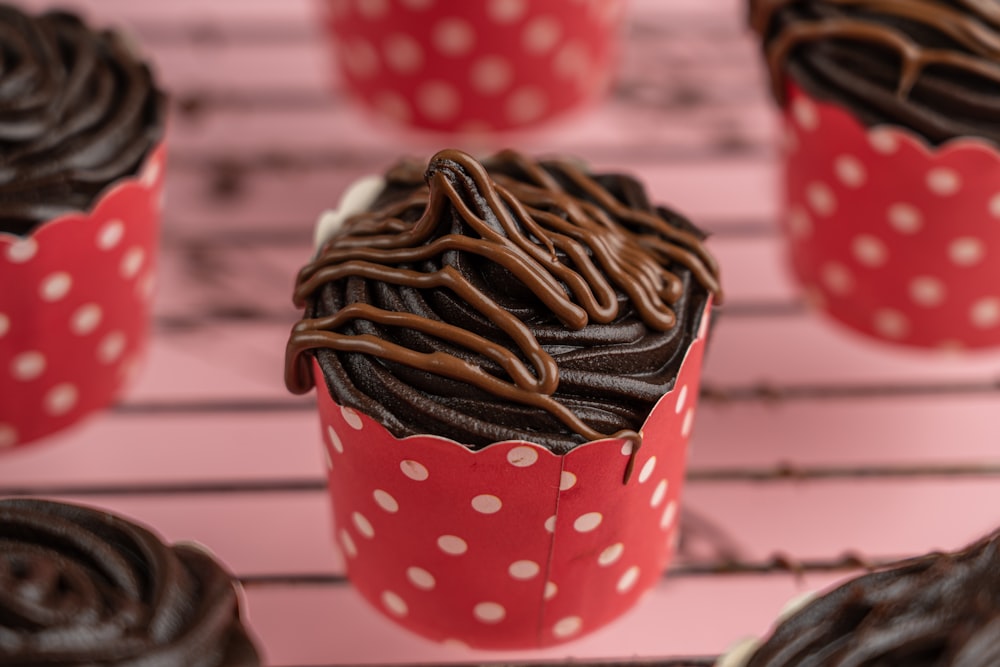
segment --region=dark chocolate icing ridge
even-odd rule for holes
[[[776,97],[783,102],[786,74],[814,98],[842,104],[869,126],[888,123],[910,128],[934,145],[962,136],[983,137],[1000,146],[1000,5],[992,0],[750,0],[751,23],[763,39]]]
[[[0,232],[25,235],[42,222],[70,212],[88,210],[106,187],[122,177],[136,174],[148,152],[163,138],[166,99],[156,88],[149,68],[133,53],[125,39],[114,31],[92,31],[77,16],[63,12],[51,12],[32,17],[11,6],[0,5],[0,108]]]
[[[0,499],[0,664],[30,667],[36,665],[99,665],[113,667],[256,667],[261,662],[240,620],[237,593],[230,575],[202,549],[185,545],[168,546],[148,530],[112,515],[84,507],[31,499]]]
[[[305,392],[313,383],[309,350],[317,356],[332,397],[373,417],[399,437],[430,432],[476,447],[503,440],[523,438],[562,453],[583,442],[613,435],[634,439],[653,405],[672,386],[711,292],[719,296],[717,267],[702,245],[702,235],[677,213],[650,205],[639,183],[622,175],[591,175],[572,162],[556,160],[537,162],[508,150],[480,163],[460,151],[441,151],[425,170],[408,162],[389,171],[387,186],[369,213],[353,216],[299,275],[295,303],[307,307],[306,318],[292,331],[286,362],[286,382],[292,391]]]
[[[813,601],[778,626],[771,637],[753,655],[746,667],[845,667],[849,666],[912,667],[994,667],[1000,663],[1000,531],[956,553],[937,553],[905,561],[880,571],[857,578]]]

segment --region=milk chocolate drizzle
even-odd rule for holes
[[[465,383],[501,399],[547,411],[571,431],[588,441],[609,436],[596,430],[569,407],[553,397],[560,383],[560,369],[528,325],[458,267],[463,261],[495,266],[514,291],[526,289],[561,326],[576,332],[591,324],[610,325],[621,317],[624,297],[648,328],[665,333],[678,325],[674,307],[686,289],[677,268],[693,275],[704,288],[720,298],[717,266],[694,231],[673,225],[654,213],[627,207],[578,166],[562,160],[539,164],[509,150],[480,163],[460,150],[444,150],[433,157],[425,173],[426,186],[413,188],[406,196],[348,220],[345,228],[322,248],[317,258],[300,271],[294,296],[296,306],[306,307],[326,285],[357,279],[419,290],[446,290],[499,330],[506,339],[486,336],[426,314],[384,309],[368,303],[345,303],[332,314],[305,318],[295,326],[286,351],[286,383],[291,391],[302,394],[314,386],[308,350],[326,349],[366,354],[425,373]],[[420,351],[367,333],[345,333],[345,327],[359,320],[425,334],[454,347]],[[610,435],[633,440],[635,450],[641,439],[635,429],[623,429]],[[402,179],[412,178],[412,165],[394,171]],[[570,195],[569,186],[586,195]]]
[[[794,63],[814,94],[843,98],[860,107],[867,120],[901,122],[912,126],[935,142],[964,134],[980,134],[993,138],[1000,135],[997,114],[1000,107],[1000,4],[992,0],[750,0],[750,24],[764,39],[774,97],[784,103],[789,62]],[[889,71],[898,72],[891,91],[897,100],[884,99],[877,93]],[[913,98],[918,84],[924,85],[920,101]],[[984,126],[981,132],[974,131],[980,123]],[[810,48],[799,54],[799,47]]]

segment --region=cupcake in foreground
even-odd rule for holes
[[[1000,664],[1000,532],[995,533],[956,553],[936,553],[903,561],[850,581],[805,604],[779,624],[768,639],[745,658],[726,656],[718,667],[836,667],[877,665],[884,667],[991,667]]]
[[[433,640],[455,640],[484,649],[547,645],[587,633],[621,614],[657,581],[669,558],[711,304],[719,291],[716,264],[703,246],[701,233],[675,212],[650,204],[638,181],[618,174],[593,174],[568,160],[537,161],[510,151],[479,161],[459,151],[445,150],[425,164],[402,162],[380,179],[362,181],[345,196],[342,209],[321,219],[319,252],[299,275],[294,301],[307,312],[290,337],[286,361],[286,384],[299,394],[316,385],[329,463],[337,541],[347,557],[348,574],[360,592],[388,616]]]
[[[0,665],[81,665],[181,667],[258,667],[260,659],[241,622],[238,593],[230,575],[203,548],[192,545],[167,546],[148,529],[102,511],[74,505],[31,499],[0,499],[0,635]]]
[[[974,348],[1000,345],[1000,127],[1000,17],[994,3],[923,0],[919,2],[811,0],[750,0],[751,22],[762,39],[775,96],[785,110],[786,208],[784,219],[794,273],[813,301],[833,318],[866,335],[899,344],[923,347]]]
[[[44,437],[111,403],[123,387],[147,339],[162,178],[165,101],[146,66],[122,37],[111,31],[95,32],[73,15],[58,11],[31,17],[12,7],[0,5],[0,52],[7,66],[0,73],[0,280],[0,412],[0,450]]]

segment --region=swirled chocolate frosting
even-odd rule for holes
[[[72,14],[54,11],[33,18],[12,7],[0,4],[0,231],[23,235],[42,222],[72,211],[87,211],[105,187],[119,179],[136,173],[149,150],[160,141],[164,128],[165,98],[155,87],[150,71],[116,32],[94,32]]]
[[[762,37],[776,97],[783,102],[787,75],[814,98],[840,103],[868,125],[890,123],[910,128],[934,144],[962,136],[982,137],[1000,145],[1000,4],[993,0],[750,0],[751,24]]]
[[[633,438],[657,400],[672,387],[682,360],[695,335],[710,293],[720,296],[715,262],[702,245],[702,235],[678,213],[650,204],[640,184],[623,175],[593,175],[568,160],[535,161],[508,150],[480,162],[460,151],[445,150],[432,157],[427,167],[406,161],[388,172],[386,186],[369,211],[349,218],[298,277],[294,301],[307,312],[290,337],[286,360],[286,383],[292,392],[308,392],[313,382],[310,355],[317,357],[333,399],[381,421],[394,435],[437,434],[476,447],[507,439],[526,439],[563,453],[579,443],[614,435]]]
[[[1000,664],[1000,531],[957,553],[933,554],[902,562],[887,569],[856,578],[812,602],[777,627],[767,642],[752,656],[746,667],[994,667]]]
[[[32,666],[179,667],[256,667],[260,660],[240,621],[237,594],[229,574],[205,552],[193,546],[168,546],[146,529],[106,513],[84,507],[30,499],[0,500],[0,665]]]

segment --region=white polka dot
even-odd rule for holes
[[[971,266],[977,264],[984,258],[985,252],[985,247],[982,241],[973,237],[960,237],[951,242],[948,248],[948,253],[950,258],[953,263],[959,266]]]
[[[396,513],[399,509],[399,505],[396,499],[389,493],[381,489],[377,489],[373,492],[373,496],[377,504],[385,511],[391,513]]]
[[[886,338],[891,339],[900,339],[905,337],[909,332],[910,326],[906,316],[898,311],[888,309],[876,311],[873,324],[875,331]]]
[[[686,384],[680,388],[677,398],[677,402],[675,406],[675,413],[680,414],[684,407],[687,399],[688,393],[688,387]]]
[[[48,275],[42,282],[40,286],[40,295],[43,300],[50,302],[58,301],[65,297],[71,289],[73,281],[70,275],[65,272],[59,272]]]
[[[505,105],[506,115],[511,122],[519,124],[532,122],[543,116],[547,108],[547,102],[545,94],[539,89],[531,87],[524,87],[512,93],[507,99]]]
[[[623,456],[631,456],[634,446],[632,440],[626,440],[623,444],[620,451]]]
[[[558,592],[558,587],[553,581],[548,581],[545,585],[543,596],[544,600],[550,600],[554,598]]]
[[[10,329],[10,319],[5,313],[0,313],[0,338],[6,335]]]
[[[644,483],[651,477],[656,465],[656,457],[652,455],[643,466],[638,477],[639,483]]]
[[[373,102],[376,109],[380,113],[386,117],[401,123],[406,123],[410,121],[412,117],[412,113],[409,104],[406,99],[397,93],[390,91],[383,91],[375,95]]]
[[[376,50],[370,43],[362,39],[355,38],[343,44],[341,51],[341,56],[344,66],[348,73],[359,79],[366,79],[375,75],[379,68],[379,62]]]
[[[365,516],[358,512],[352,512],[352,520],[359,533],[363,536],[371,540],[375,536],[374,528]]]
[[[14,446],[18,440],[18,434],[16,429],[12,425],[0,423],[0,449]]]
[[[97,237],[97,245],[99,249],[106,251],[111,250],[119,244],[124,235],[124,223],[118,219],[113,219],[104,224],[100,230]]]
[[[505,608],[501,605],[495,602],[482,602],[475,605],[474,610],[474,614],[475,618],[484,623],[493,624],[498,623],[503,620],[506,614]]]
[[[328,439],[331,445],[336,451],[338,453],[343,453],[344,447],[341,439],[332,426],[327,426],[327,433]]]
[[[411,460],[403,460],[400,464],[400,468],[404,475],[415,481],[425,481],[430,476],[427,468],[419,462]]]
[[[414,38],[404,34],[394,34],[387,38],[385,45],[385,59],[389,68],[401,74],[408,74],[418,71],[423,65],[424,55],[420,45]]]
[[[804,97],[797,97],[792,104],[792,115],[799,126],[803,129],[811,132],[819,127],[819,115],[815,106],[811,101]]]
[[[36,255],[38,248],[37,242],[32,238],[17,241],[7,247],[6,252],[7,259],[12,263],[24,263],[30,260]]]
[[[1000,322],[1000,298],[992,297],[988,297],[980,300],[973,305],[970,315],[973,325],[978,328],[985,329],[996,327]]]
[[[129,249],[123,256],[120,265],[120,272],[122,277],[126,279],[134,278],[138,273],[142,267],[145,260],[145,251],[140,247],[136,246]]]
[[[77,402],[78,396],[78,389],[73,385],[68,383],[64,383],[55,386],[46,395],[44,400],[46,410],[50,415],[57,416],[63,415],[73,409]]]
[[[991,215],[996,218],[1000,218],[1000,192],[992,197],[989,203],[989,210]]]
[[[884,155],[889,155],[895,153],[898,149],[899,143],[897,138],[890,129],[874,129],[869,134],[869,142],[873,149],[877,152]]]
[[[455,18],[447,18],[438,22],[433,29],[432,40],[438,51],[445,55],[452,56],[462,56],[469,52],[475,43],[476,37],[474,29],[467,21]]]
[[[522,580],[532,579],[539,574],[541,568],[536,562],[528,560],[521,560],[513,563],[509,566],[508,571],[511,577],[515,579]]]
[[[45,357],[41,352],[35,351],[28,351],[18,355],[11,361],[11,373],[14,378],[21,381],[30,381],[38,378],[44,371],[47,365]]]
[[[953,195],[959,191],[961,187],[961,180],[957,172],[951,169],[940,167],[932,169],[928,172],[926,181],[929,189],[935,194],[942,196],[946,196]]]
[[[416,95],[416,103],[419,110],[429,119],[436,121],[446,121],[452,119],[459,113],[461,102],[459,94],[450,84],[440,81],[430,81],[418,88]]]
[[[671,526],[676,516],[677,510],[677,501],[671,500],[666,506],[660,520],[660,528],[665,530]]]
[[[357,0],[358,10],[361,15],[368,19],[378,19],[386,15],[389,10],[387,0]]]
[[[383,604],[389,612],[396,616],[401,617],[406,616],[408,612],[408,607],[404,600],[398,595],[391,591],[384,591],[381,597]]]
[[[527,5],[527,0],[489,0],[487,7],[488,15],[496,22],[502,24],[512,23],[523,17],[526,11]]]
[[[693,427],[695,412],[693,407],[688,409],[684,417],[681,430],[681,435],[685,438],[689,437]]]
[[[473,64],[471,70],[471,82],[473,87],[482,94],[490,95],[499,93],[509,86],[513,78],[512,68],[506,60],[498,56],[487,56],[480,59]]]
[[[502,507],[502,502],[500,498],[494,495],[485,494],[478,495],[472,499],[471,504],[473,509],[482,514],[493,514],[499,511]]]
[[[574,529],[578,532],[584,533],[593,531],[600,525],[603,519],[603,515],[598,512],[590,512],[579,516],[574,522]]]
[[[617,583],[616,588],[619,593],[626,593],[632,588],[633,588],[639,577],[640,571],[639,566],[632,566],[623,574]]]
[[[923,226],[923,216],[920,210],[911,204],[905,203],[897,203],[890,206],[888,210],[888,219],[891,226],[897,231],[904,234],[912,234],[917,232]]]
[[[822,216],[829,216],[833,214],[836,209],[836,200],[832,191],[828,186],[820,182],[814,182],[809,184],[806,190],[806,198],[811,208],[817,213]]]
[[[582,629],[583,621],[579,616],[566,617],[558,621],[553,627],[553,635],[559,638],[567,638],[577,634]]]
[[[99,305],[93,303],[89,303],[78,308],[72,317],[70,324],[71,329],[75,334],[83,336],[92,333],[100,324],[102,317],[102,311]]]
[[[926,307],[932,307],[940,305],[944,301],[945,295],[945,287],[941,280],[930,276],[918,276],[911,281],[909,287],[909,293],[912,300],[917,304]]]
[[[554,533],[556,528],[556,516],[554,515],[545,520],[544,526],[545,530],[550,533]]]
[[[465,553],[468,549],[468,545],[462,538],[452,535],[443,535],[438,538],[437,543],[439,548],[446,553],[453,555],[460,555]]]
[[[156,288],[156,276],[151,272],[146,274],[136,282],[135,292],[138,298],[144,301],[148,301],[152,299]]]
[[[876,237],[865,234],[855,237],[852,243],[852,252],[856,260],[861,264],[870,267],[879,267],[886,263],[888,255],[888,251],[884,243]]]
[[[788,227],[790,235],[796,238],[804,238],[810,236],[813,230],[813,226],[812,219],[803,208],[796,206],[790,210],[788,218]]]
[[[507,455],[507,459],[510,464],[516,467],[528,467],[536,463],[538,457],[538,453],[534,447],[528,446],[518,446],[510,450]]]
[[[346,423],[354,430],[362,430],[363,427],[363,423],[358,412],[351,408],[346,406],[341,406],[341,414]]]
[[[572,488],[577,482],[577,477],[574,473],[567,471],[562,471],[560,475],[560,491],[566,491]]]
[[[140,177],[140,181],[143,186],[148,189],[154,187],[160,178],[162,167],[159,160],[151,160],[147,165]]]
[[[823,284],[830,292],[840,295],[844,295],[848,293],[853,289],[854,281],[850,272],[844,265],[834,262],[829,262],[822,267],[820,277]]]
[[[542,54],[551,50],[558,42],[562,32],[560,24],[553,16],[541,16],[530,20],[522,32],[522,40],[525,50],[530,53]]]
[[[97,354],[98,360],[105,364],[109,364],[113,363],[119,359],[124,351],[126,344],[126,339],[124,334],[120,331],[112,331],[103,338],[98,347]]]
[[[624,545],[621,543],[616,543],[604,549],[598,557],[598,561],[599,565],[606,567],[611,565],[620,559],[624,551]]]
[[[666,479],[662,479],[655,488],[650,500],[650,506],[655,508],[662,502],[665,497],[668,487],[668,482]]]
[[[356,545],[348,532],[342,529],[339,534],[342,547],[346,555],[350,557],[356,557],[358,553]]]
[[[423,590],[432,590],[436,584],[436,579],[431,573],[424,569],[412,566],[407,569],[406,574],[410,582],[415,586]]]
[[[553,61],[554,72],[560,77],[581,82],[589,77],[590,63],[586,48],[581,44],[572,40],[559,49]]]
[[[859,188],[867,181],[867,173],[863,164],[855,157],[848,155],[842,155],[837,158],[834,164],[835,172],[839,180],[846,186],[852,188]]]

